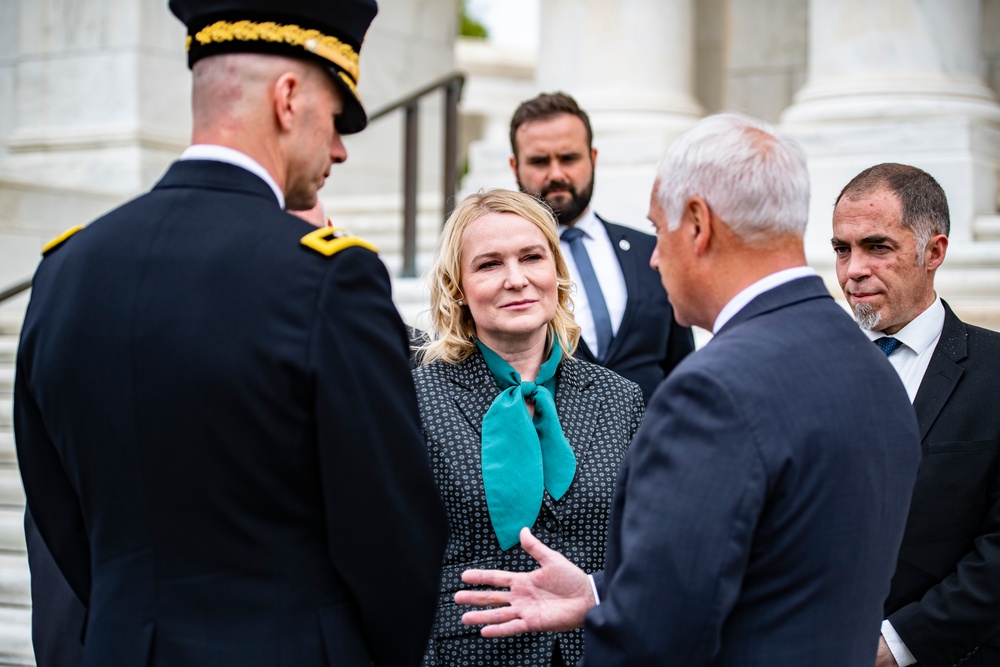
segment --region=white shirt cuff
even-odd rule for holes
[[[595,579],[593,575],[588,575],[589,580],[591,584],[595,600],[595,605],[600,605],[600,597],[597,588]]]
[[[909,650],[891,624],[888,619],[884,619],[881,625],[881,633],[891,653],[900,667],[906,667],[916,663],[916,659]]]

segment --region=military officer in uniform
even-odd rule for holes
[[[170,9],[186,24],[193,79],[193,143],[150,192],[47,246],[36,276],[18,354],[15,394],[16,441],[28,506],[44,546],[86,610],[81,663],[86,666],[418,665],[435,608],[447,524],[426,460],[407,356],[407,334],[391,302],[388,274],[369,243],[328,228],[318,229],[283,210],[310,208],[332,165],[347,158],[339,135],[362,130],[368,120],[357,95],[358,51],[376,9],[374,0],[171,0]]]

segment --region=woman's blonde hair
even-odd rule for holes
[[[461,289],[461,252],[464,233],[472,222],[490,213],[512,213],[532,223],[544,234],[555,263],[557,278],[557,306],[555,314],[547,327],[547,346],[557,336],[565,358],[570,358],[580,338],[580,328],[573,319],[570,293],[571,283],[567,267],[560,251],[556,222],[550,209],[532,196],[511,190],[493,189],[472,194],[460,202],[445,224],[437,254],[428,276],[430,291],[430,312],[434,338],[422,348],[421,364],[439,359],[454,365],[468,358],[475,349],[475,323],[467,305],[458,303],[465,298]]]

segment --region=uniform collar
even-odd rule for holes
[[[254,159],[242,152],[225,146],[210,144],[196,144],[188,147],[180,156],[179,160],[212,160],[231,164],[242,168],[258,176],[268,184],[275,196],[281,209],[285,209],[285,196],[270,173]]]

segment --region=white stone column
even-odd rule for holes
[[[980,48],[981,0],[899,0],[876,2],[861,0],[810,0],[810,40],[808,80],[782,119],[788,123],[857,119],[897,119],[947,115],[1000,121],[1000,109],[992,92],[984,82]]]
[[[694,0],[541,0],[541,34],[536,79],[540,91],[563,90],[574,96],[591,118],[598,157],[593,207],[605,218],[651,232],[647,216],[650,191],[655,178],[655,167],[669,143],[704,114],[693,93],[695,37]]]
[[[151,3],[140,0],[92,0],[88,2],[65,2],[58,0],[19,0],[20,8],[14,99],[15,114],[13,131],[7,140],[7,153],[0,174],[21,181],[96,192],[131,193],[147,187],[168,160],[187,144],[190,134],[189,77],[186,66],[183,26],[169,14],[165,3]]]
[[[540,0],[539,50],[536,65],[534,94],[561,90],[573,96],[590,115],[594,133],[594,144],[599,152],[594,199],[594,208],[610,219],[648,230],[645,218],[656,164],[670,141],[693,124],[703,113],[693,94],[694,22],[694,0]],[[466,190],[484,186],[487,173],[476,170],[476,157],[498,153],[474,146],[471,157],[473,170],[466,182]],[[509,145],[503,153],[509,156]]]
[[[136,0],[9,0],[2,16],[15,24],[4,28],[6,61],[0,68],[5,92],[0,137],[0,286],[27,276],[35,266],[42,242],[69,227],[84,223],[151,185],[190,140],[190,80],[186,65],[183,26],[169,12],[165,3]]]
[[[965,300],[971,310],[998,311],[988,317],[1000,318],[1000,235],[995,233],[1000,182],[1000,105],[985,81],[980,47],[982,0],[896,0],[880,2],[861,0],[810,0],[809,77],[792,104],[782,115],[782,125],[802,142],[809,156],[813,190],[807,246],[811,263],[829,271],[834,263],[829,248],[833,199],[842,187],[863,168],[882,162],[900,162],[915,165],[933,174],[948,194],[952,225],[950,255],[939,275],[939,290],[946,299]]]
[[[572,94],[589,113],[596,130],[601,132],[642,134],[651,130],[684,131],[703,113],[693,94],[694,9],[692,0],[541,0],[541,33],[536,79],[540,90],[562,89]]]

